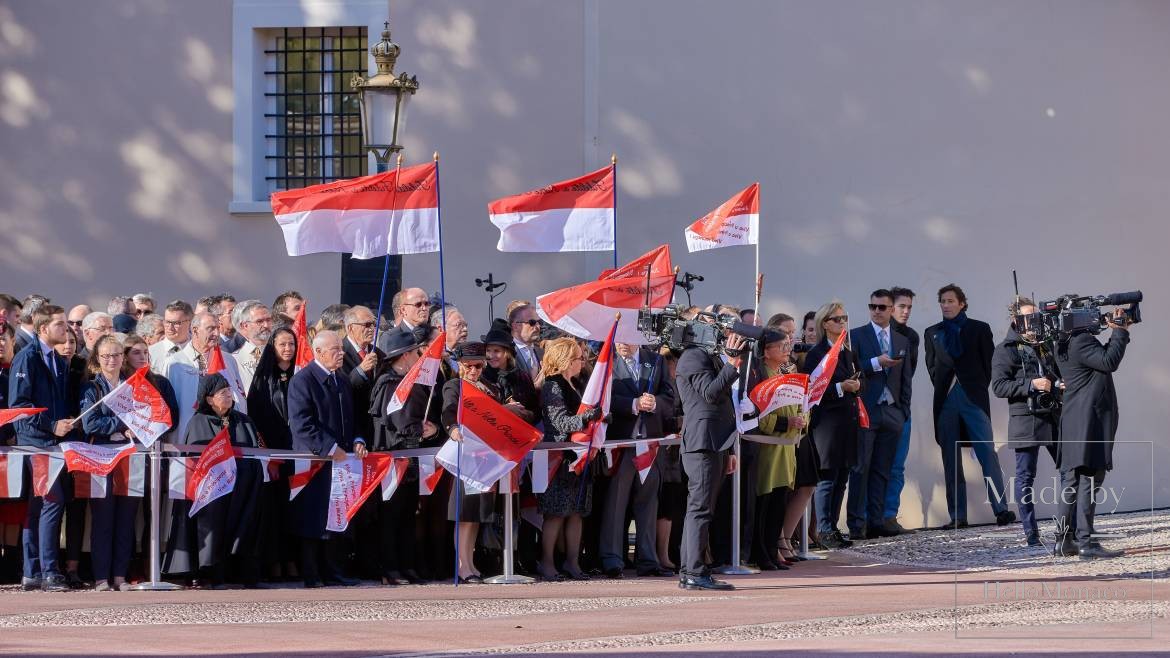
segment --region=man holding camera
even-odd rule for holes
[[[680,587],[686,589],[734,590],[731,584],[712,578],[704,559],[709,543],[712,514],[724,475],[735,468],[734,457],[729,464],[726,452],[734,442],[736,429],[736,410],[731,398],[732,385],[737,381],[746,341],[740,334],[728,333],[724,349],[730,360],[724,364],[718,355],[698,346],[689,347],[682,352],[676,367],[676,383],[684,414],[681,463],[688,478],[688,495],[681,548]]]
[[[1041,546],[1040,535],[1035,515],[1033,487],[1041,448],[1046,449],[1055,461],[1060,417],[1059,403],[1055,397],[1063,386],[1050,355],[1045,353],[1045,346],[1038,343],[1037,327],[1032,324],[1037,309],[1029,298],[1019,298],[1010,306],[1012,322],[1003,342],[995,348],[992,361],[992,389],[995,395],[1009,401],[1008,443],[1016,453],[1015,496],[1028,546]]]
[[[1112,469],[1112,451],[1118,424],[1118,403],[1112,375],[1119,367],[1130,338],[1124,309],[1116,309],[1106,324],[1112,330],[1108,343],[1103,344],[1087,331],[1076,333],[1058,348],[1058,360],[1065,383],[1058,450],[1058,459],[1062,487],[1057,516],[1058,535],[1055,551],[1058,555],[1080,555],[1082,560],[1119,557],[1124,552],[1105,549],[1092,537],[1095,500],[1106,472]]]

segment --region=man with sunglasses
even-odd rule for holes
[[[368,437],[372,436],[373,426],[369,413],[370,397],[372,386],[379,373],[379,367],[386,359],[385,353],[373,345],[376,323],[373,313],[368,307],[359,305],[348,308],[343,317],[345,328],[345,337],[343,343],[344,359],[340,374],[348,379],[351,387],[356,431],[357,436]]]
[[[851,539],[892,536],[899,533],[886,530],[884,508],[891,467],[904,424],[909,415],[911,387],[911,372],[905,361],[910,341],[892,328],[893,295],[888,289],[878,289],[871,294],[868,306],[870,322],[850,331],[850,343],[858,357],[866,380],[862,399],[869,416],[869,427],[860,429],[857,461],[850,473],[848,486],[847,519]]]
[[[82,347],[85,343],[82,331],[83,322],[86,316],[92,312],[91,307],[84,304],[80,304],[71,308],[67,316],[67,322],[70,329],[74,333],[77,338],[77,344]],[[80,347],[77,355],[87,359],[89,351]]]
[[[513,307],[509,314],[508,320],[516,350],[516,354],[519,364],[529,371],[534,382],[538,378],[543,352],[536,346],[540,336],[540,323],[535,310],[531,303],[526,302]]]
[[[424,342],[428,339],[430,331],[429,322],[431,303],[427,293],[421,288],[408,288],[401,291],[401,299],[394,311],[401,317],[397,329],[413,334],[418,342]],[[380,346],[384,350],[384,346]]]

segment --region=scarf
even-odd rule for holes
[[[963,353],[963,347],[961,342],[960,333],[967,320],[965,311],[961,312],[952,319],[944,319],[942,325],[943,332],[942,337],[942,342],[944,347],[950,356],[954,359],[959,358]]]

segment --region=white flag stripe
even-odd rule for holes
[[[408,209],[393,211],[386,209],[362,209],[340,210],[323,208],[306,211],[275,215],[284,235],[287,253],[291,256],[328,252],[352,252],[353,258],[366,259],[393,254],[401,255],[437,252],[439,248],[438,232],[439,208]]]
[[[721,231],[720,240],[710,240],[701,236],[689,227],[684,231],[689,253],[729,246],[758,244],[759,228],[759,214],[742,214],[726,218],[726,224]],[[747,240],[724,239],[722,233],[742,233]]]
[[[615,337],[615,342],[637,345],[649,344],[651,340],[637,328],[637,311],[633,309],[617,309],[605,306],[586,299],[581,301],[572,311],[555,321],[551,320],[540,305],[540,297],[537,301],[537,312],[540,318],[562,330],[577,337],[605,337],[613,324],[615,310],[621,310],[622,314]]]
[[[512,213],[489,214],[490,221],[502,231],[496,248],[502,252],[561,252],[584,251],[610,251],[614,249],[614,230],[615,214],[613,208],[566,208]]]
[[[448,439],[434,457],[447,471],[459,477],[469,490],[486,491],[515,466],[515,464],[496,453],[489,445],[477,437],[464,426],[460,428],[463,439],[461,451],[459,443]]]
[[[184,457],[170,458],[168,465],[168,482],[167,497],[173,500],[187,500],[186,487],[188,473],[188,466],[190,458]]]
[[[24,461],[24,455],[19,453],[9,453],[5,455],[0,455],[0,460],[5,460],[5,476],[4,481],[0,486],[4,486],[5,488],[0,498],[17,498],[21,497],[23,481]]]
[[[532,453],[531,477],[533,493],[542,493],[546,492],[549,484],[549,451],[545,450],[534,450]]]

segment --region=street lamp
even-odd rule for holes
[[[402,73],[396,77],[394,73],[394,67],[401,48],[391,41],[388,20],[381,35],[381,41],[371,46],[370,51],[375,60],[377,71],[375,75],[367,79],[355,73],[350,86],[358,91],[364,147],[374,154],[379,172],[387,171],[391,155],[404,149],[398,140],[405,121],[406,110],[409,101],[419,88],[417,77]]]

